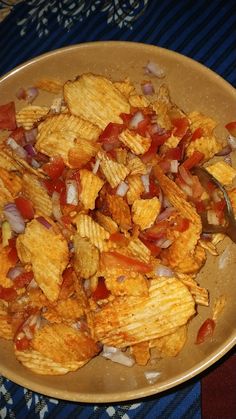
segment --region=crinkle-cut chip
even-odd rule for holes
[[[132,107],[144,108],[149,106],[150,104],[150,102],[147,97],[146,97],[142,95],[135,94],[131,94],[129,97],[129,102]]]
[[[9,248],[5,247],[3,248],[1,242],[0,245],[0,285],[4,287],[11,287],[13,284],[11,279],[9,278],[7,278],[7,274],[10,268],[14,266],[14,263],[12,263],[8,256],[9,252]]]
[[[38,168],[37,169],[33,167],[25,160],[18,155],[13,151],[9,149],[9,151],[7,148],[6,153],[10,156],[15,160],[18,165],[19,165],[20,169],[19,171],[22,173],[30,173],[38,177],[39,178],[45,178],[46,176],[42,169]]]
[[[137,364],[143,366],[147,365],[147,364],[150,359],[150,355],[149,342],[141,342],[139,343],[131,346],[130,349],[132,356],[134,357]]]
[[[127,78],[123,81],[114,82],[113,84],[120,92],[123,95],[128,99],[130,95],[135,93],[135,87],[131,82],[129,78]]]
[[[112,218],[117,224],[120,228],[122,230],[129,230],[131,227],[131,217],[130,210],[129,206],[123,197],[116,195],[111,195],[107,194],[106,197],[106,202],[107,206]]]
[[[102,270],[102,274],[105,278],[106,287],[111,291],[112,295],[117,296],[122,296],[126,295],[135,296],[148,296],[148,288],[147,279],[140,273],[128,270],[124,270],[123,268],[118,268],[109,267],[103,271]]]
[[[178,328],[175,332],[163,337],[155,339],[152,341],[150,343],[151,348],[155,348],[157,351],[158,357],[163,358],[169,357],[173,357],[177,356],[182,349],[186,342],[187,338],[187,327],[188,326],[184,325]]]
[[[36,87],[41,90],[46,91],[50,93],[56,94],[62,92],[63,87],[64,83],[62,81],[55,78],[56,79],[45,78],[44,78],[37,80],[35,83],[35,87]]]
[[[128,164],[128,166],[127,166],[130,172],[130,175],[143,175],[147,173],[147,169],[145,165],[140,158],[136,157],[129,159]]]
[[[147,137],[142,136],[128,129],[124,129],[119,136],[119,140],[126,146],[134,153],[138,155],[146,153],[150,147],[151,143],[151,139]]]
[[[8,309],[6,304],[2,301],[0,299],[0,338],[3,338],[7,340],[11,340],[13,337],[13,332],[10,317],[8,313]]]
[[[62,363],[55,362],[50,358],[45,356],[39,352],[34,350],[30,350],[20,351],[15,349],[15,353],[16,359],[20,362],[27,368],[37,374],[42,375],[62,375],[75,371],[84,365],[88,362],[88,360],[82,361],[70,361]]]
[[[155,112],[157,116],[157,121],[159,125],[163,128],[168,129],[170,129],[172,126],[171,120],[168,113],[172,106],[171,102],[168,88],[166,84],[164,84],[160,86],[157,96],[157,100],[156,100],[152,103],[152,107]]]
[[[207,251],[214,256],[218,256],[219,254],[219,253],[216,247],[212,242],[211,240],[200,239],[198,243],[202,247]]]
[[[96,355],[99,351],[99,348],[96,342],[91,337],[80,330],[78,330],[64,323],[58,324],[48,324],[37,330],[34,335],[32,342],[33,349],[50,358],[55,362],[63,363],[70,362],[82,362],[90,359]]]
[[[155,198],[147,199],[139,199],[135,201],[134,202],[132,206],[132,216],[133,222],[139,226],[140,226],[141,230],[144,230],[152,226],[160,212],[161,207],[161,203],[157,197],[153,197]]]
[[[33,128],[36,123],[37,123],[48,114],[49,110],[49,108],[45,106],[28,105],[16,113],[16,117],[17,125],[19,126],[23,126],[24,129],[29,130]]]
[[[116,157],[116,161],[121,164],[126,165],[127,163],[127,159],[128,151],[125,149],[121,148],[117,148],[115,151]]]
[[[117,232],[118,230],[118,226],[116,222],[109,216],[105,215],[101,212],[100,211],[96,211],[95,216],[96,214],[96,221],[106,230],[111,234]]]
[[[72,114],[80,116],[87,120],[89,120],[103,129],[111,122],[118,123],[122,123],[122,119],[118,116],[122,113],[130,113],[130,106],[124,95],[120,93],[120,92],[110,80],[104,77],[88,73],[80,76],[77,80],[66,82],[64,86],[64,98]]]
[[[0,167],[8,171],[21,171],[22,169],[22,167],[8,154],[4,148],[0,148]]]
[[[231,166],[224,161],[220,161],[216,163],[207,167],[207,171],[215,177],[222,185],[227,186],[231,185],[236,175],[236,169]]]
[[[179,274],[178,276],[179,278],[187,287],[191,293],[196,303],[197,304],[205,306],[209,306],[209,293],[207,289],[198,285],[196,280],[189,275],[183,274]]]
[[[223,233],[215,233],[217,234],[212,234],[212,238],[211,240],[213,245],[215,246],[220,242],[224,240],[225,236]]]
[[[227,300],[225,295],[220,295],[220,296],[216,298],[214,304],[213,308],[213,312],[212,319],[215,321],[217,321],[225,307]]]
[[[232,188],[231,190],[227,191],[228,193],[228,195],[230,199],[234,214],[235,218],[236,216],[236,188]]]
[[[150,262],[151,252],[140,239],[136,238],[134,238],[130,240],[128,245],[128,249],[133,255],[137,257],[143,261],[148,263]]]
[[[127,192],[127,200],[129,205],[131,205],[133,204],[135,200],[139,199],[142,194],[144,191],[144,186],[140,175],[129,175],[127,179],[129,187],[128,191]]]
[[[203,131],[203,135],[208,137],[212,135],[213,131],[216,127],[217,124],[216,121],[209,117],[199,112],[195,111],[194,111],[190,113],[189,112],[188,117],[190,121],[190,127],[192,132],[194,132],[197,128],[201,128]]]
[[[107,231],[90,217],[89,215],[83,214],[78,214],[75,219],[76,227],[77,227],[77,231],[81,237],[85,237],[89,239],[93,245],[97,247],[100,251],[104,251],[106,249],[107,245],[106,241],[109,239],[110,235],[108,231]]]
[[[191,141],[189,144],[186,148],[186,156],[189,157],[193,154],[194,151],[199,151],[203,153],[204,155],[204,161],[207,161],[211,159],[214,155],[220,151],[222,147],[219,142],[218,143],[216,137],[212,135],[213,136],[206,136],[198,138],[194,141]]]
[[[124,165],[117,162],[109,158],[107,154],[103,152],[98,152],[98,157],[100,160],[100,166],[105,177],[108,182],[111,186],[113,188],[117,187],[121,181],[123,181],[129,173],[129,169]]]
[[[49,117],[38,126],[38,132],[36,144],[36,148],[41,152],[51,157],[57,154],[61,155],[65,163],[70,166],[75,167],[69,163],[69,152],[77,152],[78,156],[81,152],[80,160],[82,161],[86,158],[85,164],[97,151],[96,145],[94,144],[100,133],[100,129],[91,123],[73,115],[67,114],[62,114],[58,115],[54,115]]]
[[[31,200],[32,203],[37,214],[40,215],[50,216],[52,213],[52,201],[50,197],[48,195],[46,190],[37,177],[33,175],[29,174],[24,174],[23,177],[23,190],[24,194],[27,198]]]
[[[141,298],[132,296],[116,297],[114,301],[109,302],[98,311],[92,313],[92,330],[94,335],[97,340],[104,344],[121,348],[131,345],[168,335],[176,331],[177,328],[187,323],[190,318],[195,314],[195,304],[190,292],[185,285],[175,278],[166,278],[160,277],[150,281],[149,296]]]
[[[10,192],[5,187],[1,179],[0,180],[0,216],[3,210],[4,205],[8,203],[13,201],[13,198]]]
[[[82,169],[79,171],[80,177],[81,187],[81,191],[79,195],[79,198],[83,205],[85,209],[89,209],[93,210],[95,207],[95,201],[97,197],[100,190],[104,184],[104,181],[90,171],[86,169]]]
[[[72,168],[78,168],[78,169],[82,167],[87,163],[88,163],[93,156],[95,156],[99,148],[99,144],[82,138],[81,138],[77,140],[76,141],[75,146],[69,150],[68,155],[68,165]]]
[[[89,239],[85,237],[81,237],[79,234],[75,234],[73,239],[75,252],[74,255],[74,260],[73,265],[75,270],[77,274],[83,278],[87,279],[96,273],[99,265],[99,252],[97,248],[93,245]]]
[[[51,323],[57,323],[66,322],[74,320],[75,321],[79,319],[84,313],[83,307],[80,306],[79,301],[75,298],[67,298],[69,299],[59,300],[54,304],[48,307],[47,308],[43,313],[43,317],[49,321]]]
[[[35,219],[26,225],[25,232],[17,237],[16,245],[19,258],[22,263],[31,263],[34,274],[34,278],[38,285],[50,301],[54,301],[57,300],[60,290],[60,286],[62,282],[62,273],[66,267],[69,259],[69,253],[67,243],[51,219],[46,220],[51,224],[51,228],[47,228],[41,223]]]
[[[31,288],[27,290],[28,292],[29,301],[29,305],[34,308],[37,308],[42,309],[43,307],[47,307],[50,303],[46,296],[45,295],[39,287],[34,287],[36,288]]]
[[[22,187],[22,179],[16,174],[12,172],[7,171],[7,170],[0,167],[0,178],[3,183],[5,187],[10,193],[13,197],[17,196],[20,191],[21,191]]]

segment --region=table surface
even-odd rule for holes
[[[45,52],[69,45],[85,42],[103,40],[117,40],[142,42],[159,46],[181,53],[198,61],[210,68],[236,87],[236,9],[234,0],[215,0],[211,2],[203,0],[194,1],[118,0],[81,0],[77,1],[67,0],[12,0],[0,1],[0,76],[21,63]],[[229,354],[202,375],[173,390],[142,400],[110,405],[91,405],[83,403],[73,403],[54,399],[33,392],[15,384],[4,377],[0,377],[0,418],[93,418],[169,418],[176,419],[180,418],[233,419],[236,411],[236,357],[233,349]]]

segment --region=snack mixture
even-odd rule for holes
[[[216,121],[196,111],[187,115],[171,101],[166,84],[161,84],[156,94],[150,81],[142,83],[142,93],[128,80],[114,82],[100,75],[84,74],[73,81],[67,81],[64,85],[57,81],[41,80],[36,87],[57,95],[50,106],[26,105],[17,113],[13,102],[0,106],[0,128],[3,132],[0,151],[0,218],[1,222],[0,259],[0,337],[13,341],[15,356],[23,365],[38,374],[55,375],[77,370],[99,354],[125,365],[146,365],[152,356],[159,358],[178,355],[186,341],[189,321],[197,314],[197,305],[208,306],[209,300],[208,291],[197,283],[196,276],[206,261],[206,250],[217,255],[216,244],[224,237],[220,234],[204,237],[199,213],[206,211],[211,224],[224,223],[224,200],[212,184],[207,191],[190,171],[194,166],[204,164],[217,154],[224,154],[227,147],[217,139],[214,133]],[[236,170],[222,158],[207,169],[224,185],[231,186]],[[32,101],[38,93],[36,88],[19,90],[18,99]],[[213,319],[201,333],[198,343],[213,333],[214,323]],[[236,211],[236,189],[231,187],[230,197]],[[235,123],[230,123],[227,128],[232,132]]]

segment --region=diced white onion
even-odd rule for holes
[[[163,249],[167,248],[173,243],[172,240],[166,238],[162,238],[158,240],[155,243],[157,246]]]
[[[179,163],[178,160],[171,160],[170,167],[170,171],[173,173],[177,173],[178,171],[178,167]]]
[[[139,123],[144,120],[144,116],[142,112],[141,111],[137,111],[139,112],[136,112],[132,118],[129,123],[129,128],[133,128],[135,129],[137,128]]]
[[[26,150],[22,147],[11,137],[9,137],[6,142],[13,151],[15,151],[18,156],[26,160],[27,154]]]
[[[150,181],[149,174],[144,174],[146,175],[142,175],[141,178],[144,188],[146,193],[149,193],[150,189]]]
[[[144,95],[151,95],[155,93],[155,92],[154,88],[151,82],[147,82],[141,85],[142,91]]]
[[[159,78],[161,78],[165,77],[165,73],[163,69],[156,63],[152,61],[149,61],[145,68],[145,70],[147,74],[151,74]]]
[[[92,172],[94,174],[96,174],[99,168],[100,164],[100,159],[98,158],[96,158],[95,164],[94,164]]]
[[[234,150],[236,149],[236,137],[235,137],[230,134],[230,135],[227,136],[227,141],[233,151]]]
[[[52,211],[53,215],[58,222],[61,219],[62,215],[60,204],[60,196],[58,192],[54,191],[52,195]]]
[[[209,224],[218,225],[219,225],[219,220],[215,211],[213,210],[208,210],[207,213],[207,220]]]
[[[119,349],[114,347],[110,347],[105,345],[103,346],[103,350],[101,354],[104,357],[113,361],[114,362],[121,364],[125,366],[131,367],[133,366],[135,362],[133,358],[132,357],[125,354]]]
[[[53,101],[51,106],[50,107],[50,111],[51,109],[52,113],[60,113],[62,105],[62,98],[55,98]]]
[[[67,204],[76,205],[78,204],[78,193],[77,184],[75,180],[67,180],[66,183],[66,202]]]
[[[154,371],[145,371],[144,373],[145,377],[147,380],[149,384],[154,384],[160,376],[161,374],[160,372],[156,371],[152,370]]]
[[[123,197],[125,196],[129,188],[129,186],[126,182],[122,181],[121,181],[117,188],[116,193],[116,195]]]
[[[164,265],[159,265],[157,266],[156,266],[154,271],[155,273],[155,275],[162,277],[172,277],[174,276],[174,272],[168,267]]]

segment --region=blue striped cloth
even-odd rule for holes
[[[85,42],[103,40],[125,40],[158,45],[184,54],[204,64],[223,77],[234,86],[236,86],[236,9],[234,0],[215,0],[211,2],[203,0],[193,1],[159,0],[105,0],[74,0],[32,0],[24,1],[0,1],[0,76],[21,63],[45,52],[69,45]],[[38,394],[17,385],[2,376],[0,382],[0,418],[79,418],[83,419],[92,418],[147,418],[176,419],[181,418],[201,419],[201,405],[200,401],[201,391],[200,380],[196,379],[176,389],[142,400],[110,405],[94,405],[61,401]]]

